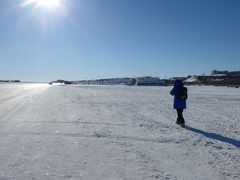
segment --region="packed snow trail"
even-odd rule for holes
[[[17,85],[1,84],[0,89],[0,170],[0,179],[16,179],[20,180],[37,179],[47,179],[97,180],[101,179],[108,180],[133,180],[170,179],[203,180],[240,179],[240,118],[240,89],[220,87],[188,87],[189,91],[188,108],[184,113],[187,126],[183,128],[175,125],[176,113],[172,108],[172,98],[169,94],[171,87],[138,87],[116,86],[50,86],[43,84],[21,84]]]

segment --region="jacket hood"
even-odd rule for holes
[[[174,86],[181,87],[183,86],[183,84],[182,80],[178,79],[174,82]]]

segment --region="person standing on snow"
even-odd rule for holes
[[[187,89],[184,85],[182,81],[182,80],[179,79],[175,81],[174,86],[170,93],[173,97],[174,95],[174,109],[176,109],[177,113],[177,119],[176,124],[183,126],[185,125],[185,121],[182,114],[184,109],[186,109],[186,100],[188,96],[187,93]]]

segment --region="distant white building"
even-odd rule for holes
[[[190,77],[185,80],[184,79],[184,83],[193,83],[198,81],[198,80],[196,76],[191,76],[193,77]]]
[[[222,77],[223,76],[227,76],[227,74],[213,74],[212,76]]]

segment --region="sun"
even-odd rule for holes
[[[39,30],[44,34],[48,33],[54,26],[54,28],[61,24],[63,20],[65,20],[68,16],[69,11],[71,6],[69,2],[69,0],[21,0],[20,4],[19,4],[21,9],[26,12],[24,17],[21,20],[21,24],[30,23],[31,23],[35,26],[39,27],[38,30]]]
[[[47,8],[52,8],[59,7],[61,3],[60,4],[60,0],[36,0],[37,2],[36,1],[37,5],[42,6],[49,7]]]
[[[55,9],[61,8],[62,4],[61,0],[25,0],[25,2],[21,5],[24,6],[33,5],[37,8]]]

